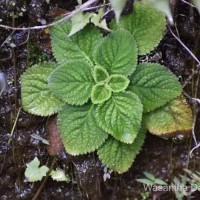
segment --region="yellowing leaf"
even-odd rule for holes
[[[179,134],[185,134],[190,132],[192,128],[192,113],[191,109],[184,99],[182,98],[177,98],[166,105],[154,111],[149,113],[144,116],[144,121],[147,129],[153,134],[161,136],[173,136]]]
[[[27,169],[26,167],[25,175],[31,183],[32,182],[39,181],[45,176],[46,176],[46,175],[49,170],[49,168],[44,165],[44,166],[39,167],[40,163],[40,162],[36,156],[33,160],[27,164]]]
[[[68,36],[69,37],[73,35],[77,32],[84,28],[90,21],[90,17],[91,18],[93,14],[92,13],[88,13],[84,14],[81,12],[80,12],[76,14],[71,18],[72,26],[71,30]]]
[[[92,18],[91,17],[91,21],[94,25],[99,27],[108,31],[110,31],[110,30],[107,26],[106,20],[101,18],[103,17],[104,14],[104,11],[102,7],[101,10],[100,8],[98,14],[94,14]]]
[[[112,8],[114,9],[116,21],[119,22],[120,17],[123,10],[126,4],[127,0],[110,0]]]

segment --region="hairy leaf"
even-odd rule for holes
[[[119,173],[123,173],[127,171],[131,166],[136,156],[139,152],[144,142],[145,138],[145,132],[147,132],[143,129],[141,129],[138,134],[136,138],[132,144],[127,144],[120,142],[115,139],[111,137],[109,137],[106,141],[100,148],[97,153],[98,153],[100,160],[107,166],[115,171],[117,171]]]
[[[98,64],[103,67],[107,70],[109,74],[118,74],[129,75],[133,73],[136,67],[137,63],[137,47],[134,39],[128,31],[124,30],[119,30],[113,32],[108,36],[102,40],[97,47],[95,52],[94,53],[94,58],[97,64]]]
[[[96,114],[97,122],[105,131],[109,133],[118,140],[122,142],[128,143],[132,143],[136,137],[140,128],[141,121],[142,117],[142,109],[143,111],[142,105],[139,98],[134,94],[130,92],[122,92],[118,93],[113,93],[112,97],[106,102],[98,106],[96,110]]]
[[[129,84],[129,82],[130,82],[128,78],[122,75],[112,75],[111,74],[110,79],[109,83],[108,83],[113,92],[119,92],[125,90]]]
[[[114,9],[116,21],[119,22],[120,17],[123,10],[126,4],[127,0],[110,0],[112,8]]]
[[[106,140],[107,136],[107,132],[106,134],[101,128],[99,128],[95,120],[94,111],[94,105],[88,104],[87,104],[80,107],[67,105],[64,106],[62,111],[58,113],[58,123],[61,133],[61,137],[63,141],[66,150],[69,154],[76,155],[88,153],[93,151],[102,145],[102,143]]]
[[[71,24],[67,21],[55,26],[51,29],[51,38],[52,50],[57,62],[62,63],[71,60],[87,59],[90,62],[92,62],[92,55],[94,50],[101,39],[102,35],[99,30],[91,26],[87,26],[76,34],[70,37],[67,37],[71,29]]]
[[[26,163],[27,167],[25,171],[25,176],[28,178],[29,182],[34,182],[42,180],[43,177],[46,176],[46,175],[49,170],[49,168],[45,166],[43,166],[39,167],[40,163],[40,162],[36,156],[33,160],[27,164]]]
[[[162,38],[163,38],[163,34],[165,29],[165,16],[161,13],[145,4],[135,2],[134,4],[133,13],[130,14],[125,16],[122,16],[120,21],[118,25],[115,24],[117,23],[111,23],[111,28],[123,28],[129,31],[134,37],[137,43],[138,47],[138,51],[139,55],[143,55],[148,53],[154,49],[159,43]]]
[[[107,71],[103,68],[98,66],[96,66],[94,67],[93,76],[96,83],[101,83],[102,81],[102,83],[106,81],[109,77],[109,75]]]
[[[180,83],[178,82],[178,78],[162,65],[153,63],[141,63],[137,68],[133,75],[132,74],[130,85],[128,89],[134,93],[136,93],[141,100],[143,104],[144,108],[144,112],[148,112],[153,110],[159,107],[164,105],[168,102],[180,95],[182,89]]]
[[[111,95],[111,89],[105,85],[100,84],[96,84],[98,85],[93,86],[91,96],[92,103],[96,104],[100,104],[106,101],[106,100],[110,99]]]
[[[167,17],[170,23],[173,24],[173,19],[171,11],[170,4],[169,0],[142,0],[146,3],[151,7],[152,7],[158,10],[159,11],[163,12]]]
[[[76,14],[71,18],[72,26],[71,30],[68,36],[69,37],[73,35],[82,29],[90,22],[90,18],[91,18],[93,14],[91,13],[87,13],[83,14],[82,12],[79,12]]]
[[[92,75],[92,68],[90,64],[82,60],[82,61],[79,62],[75,61],[68,62],[55,69],[54,71],[49,78],[49,87],[53,93],[64,101],[72,105],[82,105],[87,102],[91,95],[92,86],[94,85],[94,81]]]
[[[48,78],[51,73],[55,69],[54,64],[50,63],[43,63],[45,64],[35,65],[25,71],[22,76],[21,81],[22,89],[21,87],[22,105],[23,109],[28,112],[36,115],[45,116],[51,115],[58,112],[61,108],[63,104],[63,102],[53,95],[53,93],[49,90],[48,85]]]
[[[102,19],[104,14],[104,9],[102,8],[100,8],[98,14],[93,14],[93,18],[92,16],[91,21],[94,25],[99,27],[100,28],[104,29],[108,31],[110,31],[110,30],[107,26],[106,19]]]
[[[152,112],[145,114],[144,119],[145,125],[148,130],[153,134],[163,136],[173,136],[179,134],[183,134],[183,135],[190,132],[192,128],[192,121],[193,121],[191,108],[188,105],[185,100],[181,98],[177,98],[166,105]]]

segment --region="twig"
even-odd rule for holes
[[[86,8],[85,7],[84,11],[87,11],[100,8],[107,6],[109,6],[111,4],[109,3],[106,4],[97,6]]]
[[[18,111],[17,116],[16,116],[14,124],[11,131],[10,138],[8,142],[8,146],[9,145],[12,138],[12,136],[13,134],[18,120],[20,112],[21,112],[21,106]]]
[[[180,0],[183,2],[187,4],[192,7],[196,7],[194,5],[184,0]]]
[[[27,27],[23,28],[13,27],[5,25],[0,24],[1,29],[2,28],[14,30],[32,30],[43,29],[51,27],[59,24],[71,18],[72,16],[81,11],[83,11],[88,8],[91,4],[95,3],[98,0],[89,0],[83,4],[79,7],[73,11],[69,13],[69,14],[62,18],[61,19],[49,24],[40,26],[36,26],[25,28]]]
[[[194,59],[195,61],[196,59],[196,61],[200,67],[200,62],[190,49],[174,34],[172,30],[169,26],[168,24],[168,27],[171,33],[178,42],[183,46]]]

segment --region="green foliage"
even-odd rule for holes
[[[99,105],[97,108],[96,112],[96,116],[97,122],[105,131],[109,133],[118,140],[125,143],[133,143],[139,131],[142,118],[142,113],[143,107],[139,98],[134,93],[128,92],[122,92],[120,93],[114,93],[110,99],[104,103]]]
[[[66,175],[64,171],[59,169],[55,169],[57,170],[52,170],[50,174],[52,179],[58,182],[62,181],[69,182],[69,177],[67,176]]]
[[[39,181],[45,176],[46,176],[46,175],[49,170],[49,168],[44,165],[44,166],[39,167],[40,163],[40,162],[36,156],[31,162],[27,164],[27,169],[26,167],[25,175],[28,179],[30,182],[34,182]]]
[[[165,110],[165,105],[181,94],[181,88],[180,84],[175,76],[161,65],[157,64],[138,64],[138,49],[140,54],[144,54],[153,50],[160,40],[165,27],[165,23],[163,15],[146,5],[136,3],[132,14],[121,17],[117,30],[113,31],[105,37],[96,29],[90,25],[86,25],[85,21],[81,22],[79,27],[84,28],[76,33],[75,25],[68,22],[65,22],[56,26],[51,29],[52,50],[57,62],[55,68],[50,67],[45,71],[47,67],[41,68],[36,73],[32,73],[36,67],[31,68],[27,70],[22,77],[22,96],[24,100],[23,107],[29,112],[39,115],[50,115],[58,111],[58,126],[64,146],[67,152],[72,155],[76,155],[85,154],[97,150],[99,157],[105,165],[116,171],[122,173],[128,170],[141,147],[144,141],[144,124],[142,124],[143,110],[150,113],[145,114],[145,125],[150,131],[149,121],[150,116],[153,112],[157,113],[158,108]],[[90,20],[97,20],[101,19],[102,14],[100,9],[99,13],[91,17]],[[37,107],[38,112],[32,112],[33,105]],[[177,131],[186,130],[179,125]],[[32,98],[33,92],[29,92],[29,88],[36,92]],[[41,109],[46,100],[45,109]],[[75,34],[69,37],[66,36],[74,32]],[[88,19],[90,14],[83,15]],[[63,101],[65,105],[60,110]],[[164,129],[164,134],[169,129]],[[42,87],[37,82],[41,83]]]
[[[25,111],[29,112],[36,115],[46,116],[51,115],[58,112],[61,108],[63,104],[63,103],[60,99],[56,98],[50,90],[47,83],[49,75],[52,73],[55,68],[54,65],[56,64],[49,63],[45,63],[40,65],[35,65],[30,68],[27,69],[24,73],[21,78],[22,84],[22,105]]]
[[[91,17],[91,22],[96,26],[100,28],[104,29],[108,31],[110,31],[110,30],[107,26],[106,20],[104,19],[102,19],[104,15],[104,9],[102,8],[100,8],[98,14],[93,14],[92,19]]]
[[[117,30],[106,37],[100,42],[94,53],[94,58],[97,64],[101,66],[106,69],[109,74],[116,74],[129,75],[133,73],[137,65],[137,46],[134,39],[128,31],[124,30]]]
[[[69,105],[65,105],[62,110],[58,115],[58,125],[61,132],[61,137],[63,141],[65,148],[67,152],[73,155],[85,154],[86,153],[91,152],[100,147],[107,137],[107,133],[105,133],[102,129],[98,127],[95,120],[94,105],[93,105],[89,103],[79,107]]]
[[[90,18],[91,18],[93,14],[92,13],[88,13],[84,14],[82,12],[78,12],[78,13],[74,15],[71,19],[71,21],[72,27],[68,36],[69,37],[73,35],[82,29],[90,22]]]
[[[119,22],[120,17],[123,10],[126,4],[127,0],[110,0],[111,5],[114,10],[115,14],[116,21]]]
[[[98,153],[99,157],[105,165],[106,165],[111,169],[120,173],[126,172],[131,166],[133,161],[140,150],[144,142],[145,138],[145,132],[147,132],[143,129],[141,129],[138,134],[133,144],[126,144],[119,141],[111,137],[109,137],[106,141],[100,148],[97,153]]]
[[[111,94],[111,90],[108,86],[104,86],[104,85],[100,83],[101,84],[96,84],[92,89],[91,97],[92,103],[96,104],[100,104],[108,100],[109,98],[110,100]]]
[[[148,172],[144,172],[143,174],[145,175],[145,178],[136,179],[136,181],[142,183],[146,185],[168,185],[166,182],[161,179],[157,178],[152,174]]]
[[[94,67],[93,76],[96,83],[102,83],[106,82],[106,81],[109,77],[109,75],[107,71],[103,68],[98,66],[96,66]]]
[[[92,75],[92,66],[87,62],[83,60],[79,62],[73,61],[64,63],[54,70],[50,77],[49,78],[49,87],[52,92],[61,99],[66,102],[73,105],[82,105],[87,102],[89,98],[91,95],[91,91],[93,84],[94,86],[94,81]]]
[[[135,2],[133,8],[133,12],[132,14],[121,17],[121,19],[118,25],[115,24],[117,23],[112,23],[112,28],[116,29],[123,28],[129,31],[134,37],[137,43],[138,47],[139,55],[143,55],[148,53],[154,49],[158,44],[162,38],[165,28],[165,18],[163,14],[148,6],[141,3]]]
[[[39,168],[40,162],[36,156],[32,161],[26,164],[27,166],[26,170],[25,171],[25,175],[29,182],[32,182],[41,181],[43,177],[47,176],[47,172],[49,172],[49,168],[45,165],[44,165],[40,167]],[[50,174],[49,174],[53,180],[58,181],[64,181],[69,182],[69,177],[67,176],[66,175],[63,170],[57,169],[56,170],[52,170]]]
[[[51,38],[52,50],[55,57],[58,63],[65,63],[71,60],[80,60],[84,59],[90,62],[91,64],[93,52],[96,48],[102,38],[102,35],[99,30],[98,30],[93,27],[88,25],[88,26],[71,37],[66,37],[69,33],[71,28],[71,24],[68,22],[64,23],[63,23],[56,26],[51,29]]]
[[[129,90],[138,95],[138,96],[141,100],[144,106],[144,112],[148,112],[154,110],[172,100],[181,94],[181,88],[180,84],[177,84],[178,78],[163,66],[159,64],[151,63],[143,63],[139,65],[134,73],[131,78],[130,87],[129,85]]]
[[[129,83],[130,82],[128,78],[122,75],[112,75],[111,74],[110,79],[108,84],[113,92],[119,92],[124,90],[128,87]]]

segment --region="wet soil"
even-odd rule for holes
[[[105,170],[95,153],[82,156],[73,157],[62,151],[59,153],[53,149],[47,149],[45,144],[30,135],[37,134],[44,138],[52,139],[48,136],[49,129],[53,131],[55,127],[47,126],[48,119],[34,116],[27,113],[20,109],[21,105],[20,92],[20,77],[26,68],[40,61],[53,60],[48,32],[48,30],[20,31],[13,31],[0,28],[0,75],[2,83],[4,83],[6,89],[0,97],[0,200],[28,200],[33,199],[37,192],[42,187],[42,191],[38,198],[40,200],[92,199],[93,200],[103,199],[110,200],[141,199],[144,192],[143,186],[134,180],[143,177],[143,172],[147,171],[164,180],[169,183],[177,176],[183,173],[183,168],[200,171],[200,149],[195,150],[192,158],[189,157],[189,152],[194,145],[191,138],[187,138],[182,140],[176,139],[170,139],[166,140],[147,134],[147,139],[141,152],[137,157],[133,165],[129,171],[121,175],[112,173],[111,178],[104,181],[103,178]],[[57,0],[59,1],[51,0],[49,4],[45,1],[41,0],[21,0],[17,1],[13,0],[0,0],[0,18],[3,24],[18,27],[27,27],[51,22],[53,18],[74,9],[76,5],[76,1],[72,0],[65,1]],[[177,75],[183,85],[198,67],[195,61],[171,34],[168,28],[164,38],[158,48],[146,57],[149,60],[162,63]],[[197,11],[189,5],[177,0],[174,7],[174,18],[177,29],[171,27],[174,32],[178,34],[180,38],[195,55],[200,59],[200,17]],[[66,183],[54,181],[49,177],[43,187],[41,182],[29,183],[24,175],[26,164],[32,160],[36,155],[41,163],[50,166],[55,158],[56,160],[54,167],[64,170],[70,177],[70,182]],[[187,83],[183,90],[189,95],[195,97],[199,97],[199,89],[198,80],[199,76],[197,71]],[[175,199],[174,193],[169,192],[154,192],[146,199]],[[196,133],[199,133],[200,118],[197,112]],[[129,1],[124,13],[131,12],[130,3],[133,1]],[[200,199],[199,193],[195,192],[192,199]],[[188,102],[197,110],[199,105],[194,106],[188,98]],[[107,18],[108,22],[113,16],[111,12]],[[198,141],[200,139],[197,134]]]

